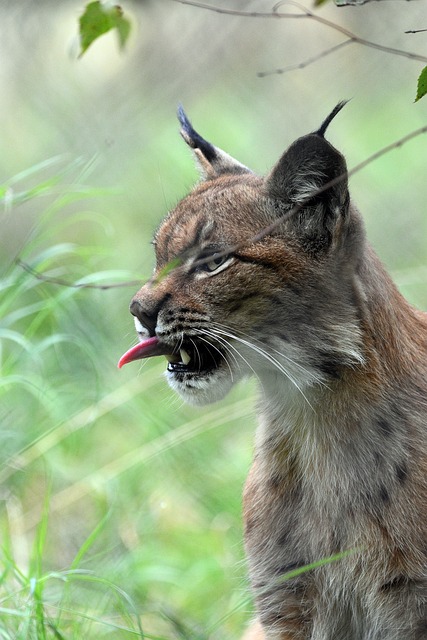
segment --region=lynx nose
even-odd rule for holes
[[[149,331],[150,337],[155,336],[155,330],[157,322],[158,313],[158,309],[149,309],[143,308],[141,302],[137,299],[134,298],[131,302],[130,306],[130,310],[131,314],[137,318],[145,328]]]

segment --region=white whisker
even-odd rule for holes
[[[228,361],[224,356],[220,349],[213,344],[207,339],[205,335],[200,335],[199,333],[199,339],[209,345],[209,346],[217,351],[225,361],[228,367],[232,381],[234,382],[234,378],[232,369]],[[229,351],[228,344],[223,340],[222,340],[218,342],[222,343],[225,349],[230,352],[230,356],[233,357],[237,365],[237,362],[235,356]]]
[[[237,366],[239,366],[236,355],[242,360],[252,372],[254,376],[258,378],[257,373],[248,361],[239,351],[234,345],[229,342],[223,337],[208,330],[205,330],[204,333],[206,333],[212,337],[218,342],[220,343],[233,359]],[[228,365],[230,370],[231,373],[230,365]]]
[[[305,367],[282,352],[276,349],[270,345],[268,345],[270,350],[277,354],[292,364],[292,366],[301,370],[301,372],[307,375],[307,377],[312,378],[314,382],[326,386],[321,378],[316,376]],[[265,346],[262,342],[251,336],[239,330],[240,335],[243,336],[242,341],[247,337],[250,341],[247,346],[257,343],[260,345],[260,349],[264,350]],[[217,327],[221,331],[228,331],[228,329],[218,323],[213,323],[212,326]],[[232,334],[236,339],[239,339],[238,335]]]
[[[210,329],[211,333],[214,335],[222,335],[235,340],[245,346],[250,348],[267,360],[269,362],[292,383],[301,394],[304,399],[311,408],[313,408],[300,385],[293,375],[282,365],[279,360],[270,354],[263,348],[258,346],[254,343],[224,329],[219,325],[215,323]],[[279,354],[282,356],[292,364],[296,365],[308,374],[309,372],[303,367],[297,363],[295,363],[288,357],[283,354]]]
[[[200,369],[202,365],[202,361],[198,347],[194,340],[193,341],[190,337],[190,340],[194,348],[195,352],[196,353],[199,365],[199,367]]]

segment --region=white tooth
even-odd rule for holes
[[[190,355],[183,349],[180,349],[180,354],[181,360],[184,365],[188,365],[191,359]]]
[[[136,332],[141,334],[145,336],[148,332],[147,330],[136,317],[134,317],[134,321]]]

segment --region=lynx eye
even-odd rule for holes
[[[213,258],[207,262],[206,263],[202,268],[205,270],[209,272],[213,272],[215,271],[225,264],[225,263],[229,258],[229,256],[219,256],[221,257]]]
[[[197,271],[200,273],[203,273],[207,275],[214,274],[219,272],[226,268],[231,262],[233,260],[233,256],[227,255],[222,255],[214,256],[216,255],[211,253],[206,255],[206,262],[204,262],[197,267]],[[203,260],[205,256],[199,256],[198,260]]]

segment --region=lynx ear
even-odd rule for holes
[[[220,149],[214,146],[199,135],[193,128],[181,105],[180,105],[177,113],[181,126],[180,133],[187,144],[194,150],[195,156],[204,179],[212,179],[220,175],[229,173],[238,174],[251,172],[248,168]]]
[[[296,234],[302,237],[304,244],[317,248],[325,248],[330,244],[336,224],[340,217],[346,217],[349,201],[346,163],[344,157],[323,137],[330,122],[346,103],[339,103],[316,132],[305,136],[293,143],[280,159],[267,178],[266,185],[269,196],[290,208],[296,205],[301,206],[289,222]],[[332,182],[331,186],[327,187],[328,182]]]

